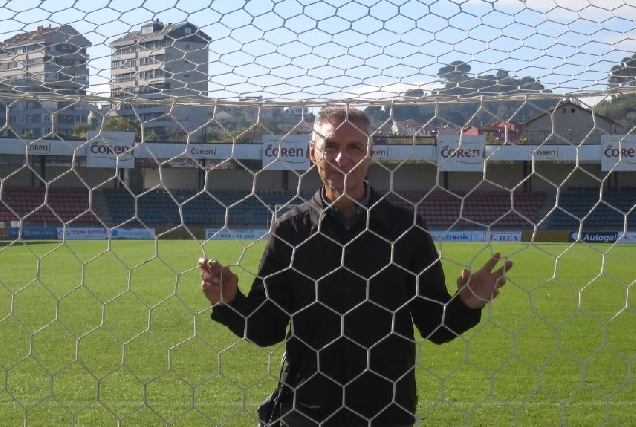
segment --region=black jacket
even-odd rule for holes
[[[413,424],[417,402],[417,395],[414,370],[416,354],[413,323],[423,337],[435,343],[446,343],[478,323],[482,312],[468,308],[459,297],[452,297],[448,292],[442,267],[431,237],[422,218],[381,198],[372,189],[369,207],[357,223],[347,230],[332,208],[325,209],[319,192],[311,199],[287,213],[274,225],[256,278],[248,295],[240,293],[229,306],[214,306],[212,319],[226,325],[239,337],[244,337],[260,346],[270,346],[287,338],[286,349],[289,371],[287,383],[290,387],[289,402],[298,411],[323,425],[367,425],[369,419],[373,425]]]

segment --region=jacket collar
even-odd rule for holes
[[[373,221],[377,221],[383,225],[386,229],[390,228],[395,219],[394,214],[395,214],[393,205],[385,199],[383,199],[381,195],[369,185],[368,187],[369,191],[368,204],[367,206],[370,211],[370,219]],[[318,226],[324,215],[332,208],[328,206],[326,208],[322,196],[323,191],[322,186],[313,196],[310,200],[310,216],[312,224]]]

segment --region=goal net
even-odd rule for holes
[[[272,222],[312,197],[322,184],[309,158],[308,145],[315,116],[323,107],[338,105],[365,111],[371,120],[372,160],[366,179],[384,199],[423,217],[438,251],[452,295],[462,269],[478,270],[494,252],[515,263],[498,298],[484,308],[480,324],[440,347],[416,336],[417,425],[633,425],[636,411],[634,273],[636,231],[636,8],[631,0],[546,1],[536,0],[437,0],[117,1],[0,1],[0,417],[3,425],[189,425],[242,426],[257,424],[256,408],[276,387],[285,342],[262,348],[210,320],[212,308],[201,292],[197,258],[210,256],[231,267],[246,295],[256,277]],[[343,391],[348,383],[330,378]]]

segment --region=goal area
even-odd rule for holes
[[[635,271],[636,237],[636,9],[632,0],[354,0],[247,0],[103,1],[13,0],[0,3],[0,425],[49,426],[249,426],[257,424],[257,408],[276,387],[285,343],[261,348],[210,319],[213,308],[201,292],[199,257],[215,258],[232,268],[245,295],[256,277],[272,225],[286,213],[312,198],[323,184],[308,152],[314,121],[325,106],[362,110],[370,118],[368,183],[386,200],[423,218],[436,245],[451,295],[462,269],[477,270],[496,252],[515,263],[499,296],[484,307],[480,324],[440,347],[416,335],[417,426],[532,426],[537,425],[630,426],[636,424],[636,346]]]

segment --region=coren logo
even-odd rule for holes
[[[444,158],[455,158],[459,159],[466,158],[479,158],[483,157],[481,149],[461,149],[463,148],[451,149],[447,144],[440,149],[440,155]]]
[[[103,145],[98,142],[93,142],[91,146],[90,151],[95,154],[119,155],[124,154],[130,154],[130,146],[122,145],[123,146],[117,145]]]

